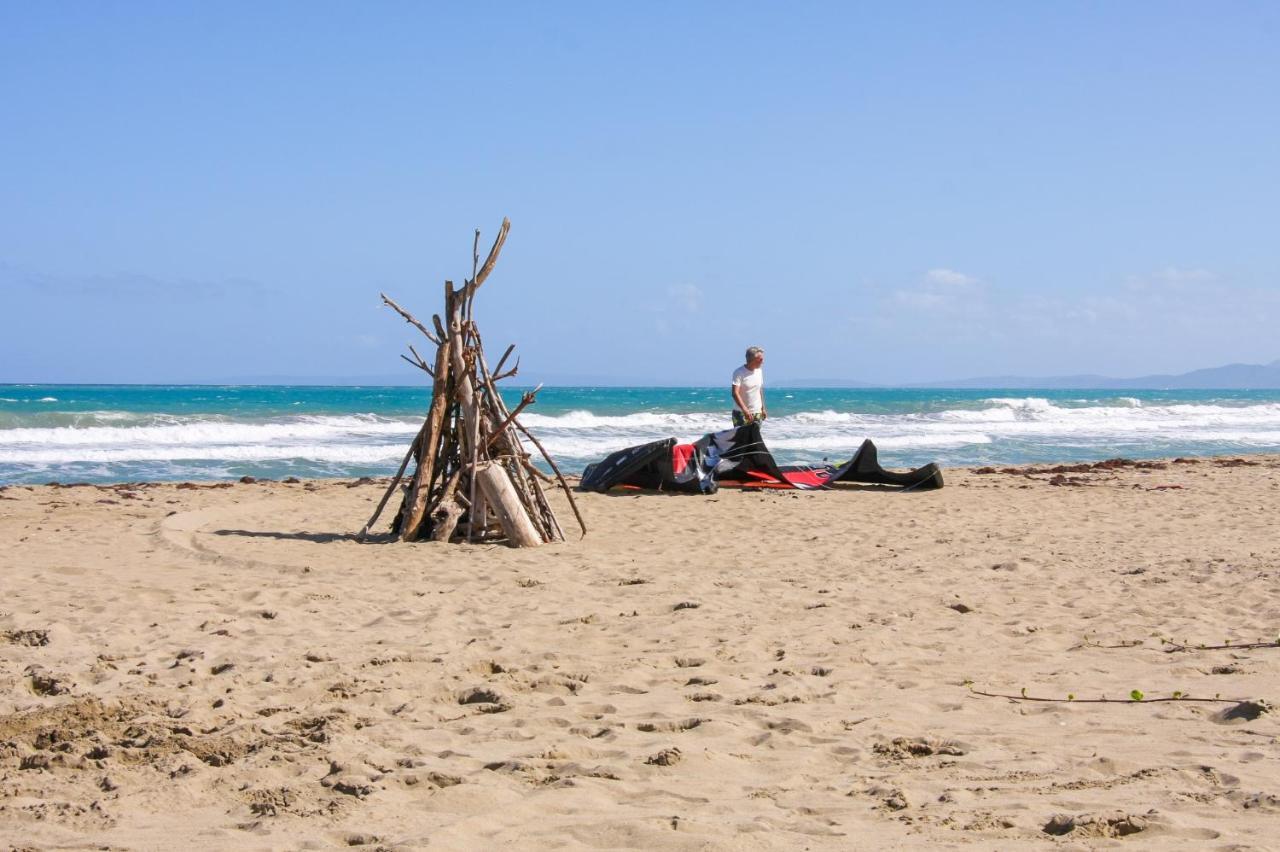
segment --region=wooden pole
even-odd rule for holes
[[[401,541],[413,541],[418,537],[426,510],[427,498],[436,459],[436,446],[439,442],[448,404],[447,385],[450,369],[450,355],[454,340],[446,339],[437,350],[432,403],[424,429],[418,467],[407,499],[408,507],[400,532]]]

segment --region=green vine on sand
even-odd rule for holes
[[[1127,698],[1109,698],[1104,695],[1097,698],[1076,698],[1075,693],[1068,693],[1065,698],[1028,695],[1026,687],[1022,688],[1019,694],[999,693],[976,689],[970,680],[963,685],[967,686],[971,695],[992,698],[1002,698],[1017,702],[1076,703],[1121,704],[1177,702],[1234,704],[1243,704],[1248,700],[1223,698],[1219,695],[1212,698],[1191,697],[1179,690],[1166,697],[1149,698],[1143,691],[1136,689],[1132,690]]]
[[[1192,645],[1188,642],[1178,643],[1168,639],[1162,639],[1162,647],[1165,653],[1172,653],[1192,651],[1215,650],[1250,650],[1268,648],[1280,648],[1280,639],[1273,641],[1260,640],[1256,642],[1246,643],[1233,643],[1228,639],[1222,644],[1213,645],[1203,644]]]
[[[1228,639],[1219,644],[1193,643],[1185,639],[1180,643],[1156,633],[1152,636],[1160,640],[1162,650],[1166,653],[1218,650],[1251,650],[1273,648],[1280,648],[1280,637],[1270,641],[1261,638],[1254,642],[1234,642]],[[1082,648],[1117,649],[1139,648],[1144,646],[1144,640],[1121,640],[1114,644],[1102,644],[1092,640],[1087,633],[1079,645],[1074,646],[1071,650]]]

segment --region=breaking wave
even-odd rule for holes
[[[862,405],[855,411],[815,405],[771,416],[762,427],[769,446],[785,463],[847,458],[867,437],[877,442],[888,464],[911,465],[933,460],[948,464],[1065,460],[1084,458],[1280,451],[1280,402],[1162,401],[1124,397],[1059,400],[1030,396],[963,400],[938,398]],[[0,411],[0,482],[30,482],[69,477],[91,479],[220,477],[240,474],[319,476],[392,473],[421,423],[420,417],[373,414],[293,415],[252,418],[223,414],[173,414],[102,409],[78,412],[43,409],[28,414]],[[601,412],[567,406],[561,411],[526,412],[521,419],[566,471],[577,471],[613,451],[636,444],[673,437],[686,441],[728,426],[728,410]]]

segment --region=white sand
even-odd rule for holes
[[[1280,712],[1224,722],[1225,703],[1029,703],[973,695],[969,689],[1036,697],[1123,698],[1130,694],[1280,700],[1280,647],[1240,648],[1280,635],[1280,459],[1256,456],[1257,465],[1171,464],[1162,470],[1074,473],[1085,485],[1050,486],[1050,477],[947,471],[948,488],[919,495],[853,487],[818,493],[721,491],[717,496],[579,495],[591,531],[585,540],[535,549],[352,542],[382,489],[377,483],[238,484],[225,488],[5,488],[0,501],[0,841],[18,847],[269,849],[364,845],[368,848],[841,848],[1139,844],[1152,848],[1276,848],[1280,837]],[[1161,638],[1235,648],[1165,653]]]

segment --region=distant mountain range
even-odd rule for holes
[[[1264,365],[1236,364],[1200,369],[1176,375],[1158,374],[1129,378],[1116,378],[1097,375],[1081,375],[1050,377],[995,376],[914,384],[908,386],[926,388],[1092,389],[1280,389],[1280,359]]]

